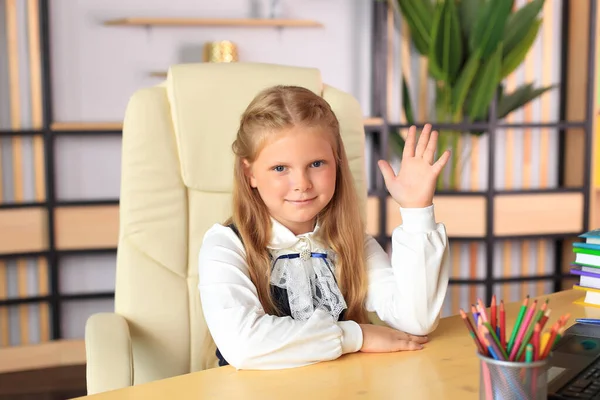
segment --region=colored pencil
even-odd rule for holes
[[[537,312],[530,323],[524,337],[520,347],[517,353],[517,359],[520,359],[523,352],[525,351],[527,343],[529,342],[533,334],[534,327],[541,318],[544,312],[547,305],[548,300],[547,300]]]
[[[521,323],[522,323],[527,307],[529,299],[529,294],[524,300],[519,310],[519,314],[518,315],[517,320],[513,328],[511,335],[509,339],[507,351],[510,353],[512,349],[518,330],[519,331]]]
[[[530,342],[526,347],[526,352],[525,361],[529,363],[533,361],[533,346]]]
[[[537,306],[537,300],[534,300],[527,313],[517,335],[510,353],[509,360],[514,361],[516,357],[524,337],[528,327],[532,319]]]
[[[500,352],[497,353],[495,348],[496,347],[492,345],[493,340],[488,340],[489,334],[487,334],[488,330],[487,329],[484,325],[480,325],[479,330],[480,333],[483,338],[483,342],[489,353],[495,360],[502,360],[501,356],[502,357]]]
[[[489,322],[489,320],[487,316],[486,309],[481,299],[478,299],[478,307],[477,307],[480,314],[480,316],[483,320],[483,322]]]
[[[547,343],[546,344],[541,358],[543,359],[547,357],[552,348],[560,325],[560,321],[557,321],[553,326]]]
[[[504,360],[508,359],[508,355],[503,347],[502,347],[500,342],[496,335],[495,331],[492,328],[490,323],[483,323],[483,324],[486,329],[487,333],[490,337],[494,345],[495,343],[494,350],[498,350],[502,356],[503,361]]]
[[[539,357],[540,359],[542,358],[545,347],[547,344],[550,337],[550,332],[545,332],[541,335],[540,342],[540,347],[538,350]]]
[[[549,318],[550,314],[551,314],[551,310],[549,309],[547,310],[546,310],[544,314],[540,320],[540,328],[543,330],[546,323]]]
[[[533,351],[534,349],[533,360],[535,361],[539,360],[540,339],[541,326],[539,322],[535,325],[533,336],[532,343],[533,341]]]
[[[471,307],[471,311],[473,315],[474,319],[475,326],[479,325],[478,324],[479,314],[475,306],[475,305],[472,304]]]
[[[521,304],[515,324],[507,342],[506,319],[506,310],[504,302],[493,295],[489,311],[489,315],[481,298],[471,305],[474,323],[470,319],[468,313],[460,308],[460,314],[470,335],[476,346],[479,353],[497,360],[532,362],[546,358],[564,334],[570,314],[562,315],[552,326],[549,332],[543,331],[551,314],[548,297],[537,310],[538,299],[531,299],[528,294]],[[588,322],[600,323],[600,319]],[[535,379],[530,383],[534,384]]]
[[[504,304],[503,300],[501,300],[500,305],[500,327],[499,325],[500,333],[500,340],[502,347],[506,349],[506,324],[505,311]]]
[[[466,325],[468,330],[476,345],[477,346],[480,353],[485,355],[487,352],[484,348],[482,343],[480,341],[470,320],[464,311],[464,310],[460,309],[460,313],[462,318]]]
[[[497,322],[497,312],[496,297],[494,294],[492,297],[490,310],[491,318],[490,322],[492,329],[495,333],[496,330]]]

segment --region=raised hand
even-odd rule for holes
[[[404,208],[423,208],[432,204],[437,178],[450,157],[450,151],[446,150],[434,163],[434,158],[438,135],[437,131],[431,132],[431,124],[426,124],[423,129],[415,149],[416,135],[416,126],[411,126],[406,139],[400,169],[397,175],[387,161],[379,160],[378,165],[384,178],[385,184],[390,194],[399,205]]]

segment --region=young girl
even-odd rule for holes
[[[400,170],[397,176],[387,161],[378,162],[387,188],[398,205],[403,223],[393,231],[391,264],[388,255],[373,238],[365,234],[353,181],[335,115],[325,100],[304,88],[279,86],[262,91],[251,103],[243,114],[233,149],[235,156],[232,217],[223,225],[216,224],[206,232],[199,256],[199,287],[205,320],[217,347],[219,365],[231,364],[238,369],[273,369],[295,367],[332,359],[349,352],[389,352],[421,349],[437,323],[448,283],[448,241],[444,226],[435,222],[432,202],[436,179],[449,157],[447,151],[434,163],[437,134],[429,125],[424,128],[415,149],[416,127],[409,130]],[[389,327],[369,324],[367,312],[375,312]]]

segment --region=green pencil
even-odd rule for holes
[[[529,363],[533,361],[533,346],[530,342],[526,347],[526,352],[525,361]]]
[[[529,298],[529,294],[524,300],[521,307],[520,308],[516,323],[511,334],[507,347],[507,352],[509,355],[512,350],[512,347],[516,338],[517,333],[523,320],[524,316],[526,312]]]
[[[548,300],[542,305],[541,309],[536,312],[536,314],[530,324],[522,341],[519,349],[516,356],[516,360],[519,360],[523,352],[526,348],[527,342],[528,344],[533,334],[534,329],[537,322],[539,322],[545,311],[547,307],[548,301]]]

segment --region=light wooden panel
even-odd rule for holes
[[[51,126],[51,130],[56,131],[96,131],[94,130],[103,131],[115,131],[122,130],[122,122],[54,122]],[[378,117],[368,117],[364,119],[364,126],[379,126],[383,124],[383,119]],[[161,73],[152,73],[156,75]],[[165,72],[163,76],[167,76]]]
[[[10,253],[31,252],[42,251],[47,250],[47,213],[45,209],[41,208],[18,208],[16,209],[6,209],[0,210],[0,254]]]
[[[98,130],[122,130],[122,122],[55,122],[51,124],[51,130],[56,131],[75,131]]]
[[[56,245],[58,249],[108,248],[117,246],[119,224],[118,205],[113,206],[85,206],[57,207],[55,213]]]
[[[586,103],[586,88],[592,83],[588,81],[588,71],[587,64],[588,54],[587,50],[589,41],[588,32],[589,27],[588,18],[590,5],[588,1],[568,1],[569,13],[568,48],[567,62],[566,109],[566,116],[567,120],[583,121],[585,117]],[[565,186],[583,186],[583,169],[582,156],[585,150],[585,138],[583,129],[567,129],[565,137],[565,160],[570,161],[565,163]]]
[[[43,125],[42,94],[41,48],[40,41],[39,0],[28,0],[27,7],[27,16],[29,53],[31,109],[32,129],[41,129]],[[44,154],[44,144],[42,136],[36,135],[33,139],[35,194],[36,201],[45,201],[45,177]]]
[[[369,235],[376,236],[379,234],[379,199],[374,196],[369,196],[367,199],[367,205],[366,203],[367,211],[366,231]]]
[[[86,363],[85,344],[83,340],[59,340],[46,343],[31,345],[2,348],[0,350],[0,373],[40,369],[72,365],[82,365]]]
[[[443,223],[447,230],[448,235],[454,237],[481,237],[485,235],[486,225],[485,220],[485,211],[486,199],[482,196],[471,196],[467,197],[449,196],[435,196],[434,203],[436,220]],[[387,204],[387,234],[390,235],[395,228],[402,223],[398,204],[390,197],[388,197]]]
[[[383,125],[383,119],[378,117],[369,117],[364,119],[364,125],[367,126],[379,126]]]
[[[105,25],[145,26],[227,26],[250,27],[321,27],[324,25],[316,21],[308,20],[278,19],[255,19],[201,18],[154,18],[132,17],[130,18],[124,18],[105,21]]]
[[[550,234],[564,232],[578,232],[582,230],[583,197],[582,193],[555,193],[553,194],[509,195],[499,195],[495,197],[494,212],[494,235],[502,235]]]
[[[590,228],[596,228],[600,227],[600,197],[600,109],[600,39],[600,6],[597,7],[596,26],[596,62],[594,86],[596,92],[594,96],[595,105],[594,109],[593,134],[593,167],[591,176],[590,211]]]

